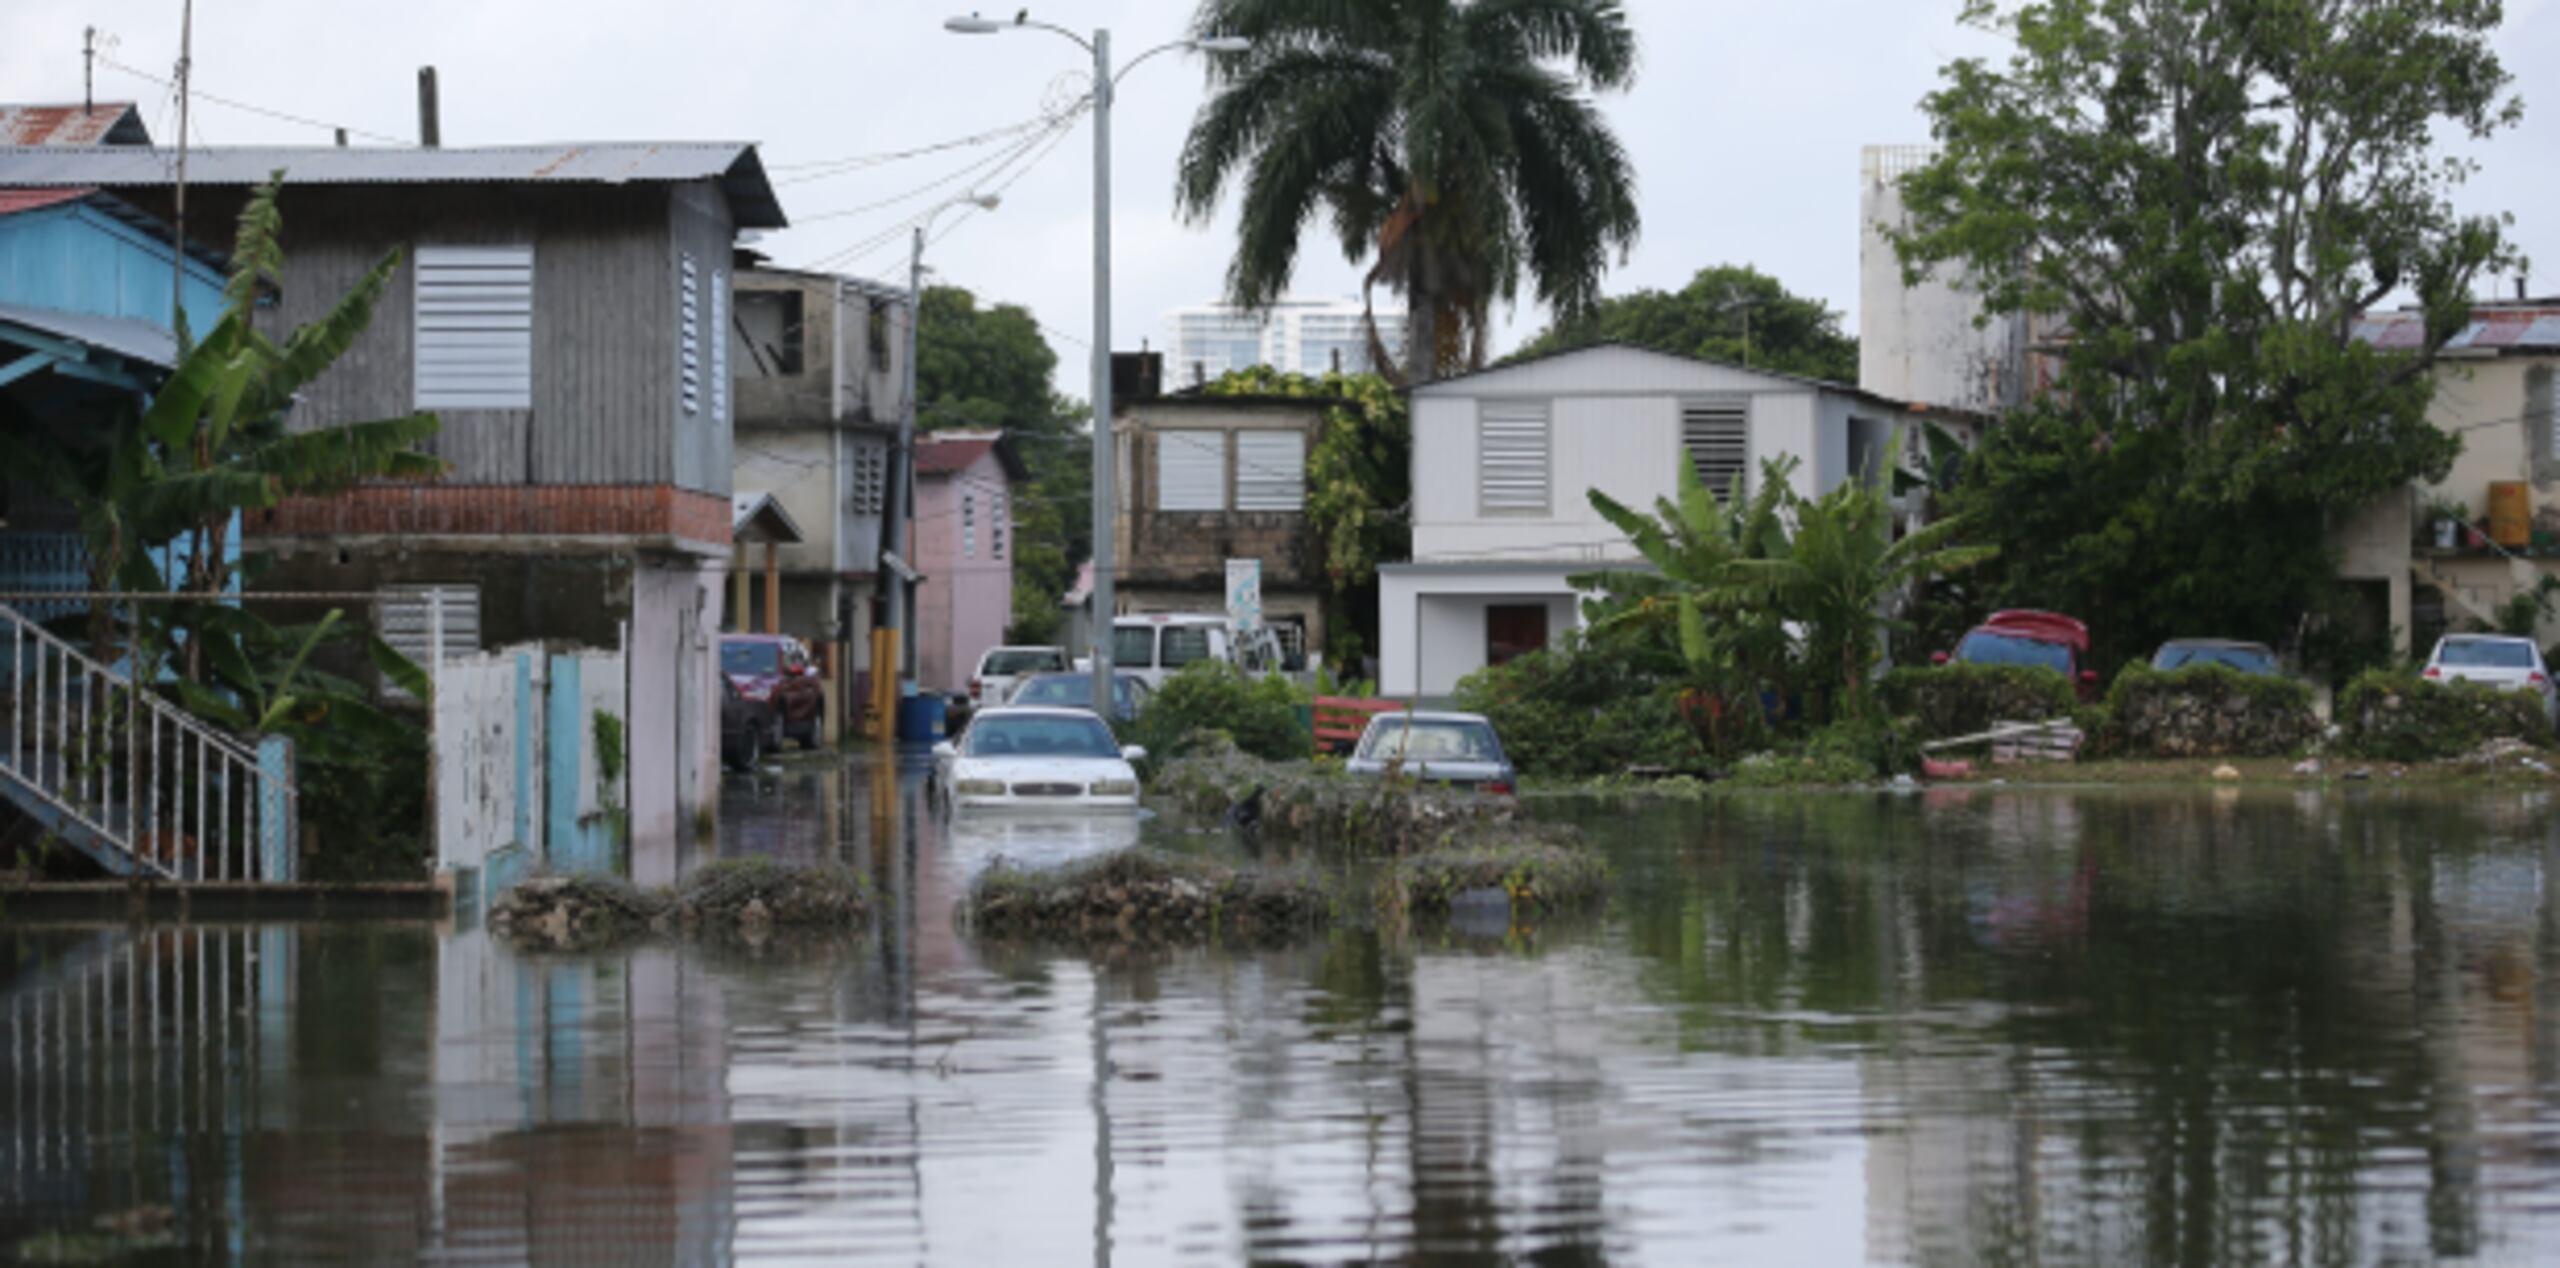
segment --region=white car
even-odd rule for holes
[[[2479,682],[2496,687],[2537,692],[2543,700],[2546,717],[2560,726],[2560,689],[2556,689],[2538,647],[2532,640],[2519,637],[2481,634],[2452,634],[2439,639],[2423,672],[2430,680]]]
[[[976,671],[969,680],[968,695],[972,708],[1004,704],[1023,678],[1040,673],[1066,671],[1070,665],[1066,650],[1056,646],[998,646],[983,652]]]
[[[933,791],[955,808],[998,807],[1046,810],[1133,809],[1138,803],[1139,781],[1131,763],[1145,757],[1142,749],[1119,746],[1108,726],[1090,710],[1056,707],[997,707],[978,711],[959,740],[937,744],[934,749]]]

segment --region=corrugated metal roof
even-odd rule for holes
[[[922,439],[916,444],[914,452],[915,471],[920,475],[943,475],[963,470],[994,447],[994,438],[980,436],[961,439]]]
[[[149,145],[149,137],[134,103],[114,102],[84,106],[69,104],[0,104],[0,146],[37,146]]]
[[[2443,346],[2444,354],[2479,353],[2492,355],[2509,352],[2537,355],[2560,353],[2560,302],[2475,307],[2472,321]],[[2368,313],[2354,323],[2353,337],[2387,351],[2418,349],[2424,337],[2424,315],[2410,310],[2384,313]]]
[[[112,318],[0,303],[0,322],[20,325],[98,349],[165,368],[172,366],[176,355],[175,335],[163,327],[132,319]]]
[[[754,145],[741,142],[669,142],[439,148],[345,147],[200,147],[189,151],[188,180],[200,185],[255,185],[283,168],[288,183],[378,185],[466,183],[515,184],[623,184],[717,179],[730,199],[739,228],[782,228],[787,224]],[[0,146],[0,186],[157,186],[172,182],[175,153],[132,146]]]

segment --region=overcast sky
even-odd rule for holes
[[[931,0],[197,0],[194,80],[201,92],[402,139],[415,137],[415,68],[438,67],[445,145],[591,140],[730,139],[760,142],[795,227],[760,244],[786,265],[834,261],[852,245],[880,241],[841,259],[841,270],[904,280],[904,220],[983,179],[1013,179],[995,213],[945,213],[928,259],[947,280],[1030,307],[1053,335],[1061,388],[1081,397],[1090,330],[1091,132],[1083,124],[1000,174],[967,170],[1004,153],[1000,143],[829,173],[788,166],[907,149],[1024,123],[1080,89],[1081,49],[1038,31],[965,38],[941,29],[954,4]],[[1627,0],[1643,59],[1634,89],[1601,100],[1638,170],[1644,235],[1605,288],[1675,287],[1709,263],[1750,263],[1856,319],[1859,147],[1928,139],[1917,104],[1949,57],[1999,51],[1955,22],[1958,0]],[[1171,214],[1172,163],[1205,87],[1196,61],[1169,52],[1124,80],[1114,120],[1115,343],[1163,345],[1167,310],[1216,297],[1233,221],[1187,226]],[[2468,209],[2512,211],[2516,238],[2539,264],[2536,294],[2560,294],[2560,0],[2510,0],[2498,49],[2528,107],[2526,124],[2477,152],[2486,167],[2464,197]],[[177,56],[180,0],[0,0],[0,100],[78,99],[83,27],[98,26],[114,61],[164,77]],[[1079,30],[1110,27],[1121,60],[1175,36],[1192,10],[1190,0],[1045,0],[1033,15]],[[327,143],[328,133],[198,98],[194,130],[199,143]],[[1359,282],[1320,224],[1303,250],[1298,293],[1354,295]],[[166,90],[102,64],[98,96],[142,101],[156,139],[176,136]],[[1547,315],[1528,302],[1504,317],[1499,350],[1535,332]],[[826,213],[887,202],[941,181],[919,197],[837,217]]]

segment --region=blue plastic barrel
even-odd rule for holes
[[[899,703],[899,738],[906,742],[929,743],[942,738],[946,706],[945,698],[937,693],[926,692],[902,698]]]

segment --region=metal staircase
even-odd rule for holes
[[[0,699],[0,796],[49,837],[76,850],[113,875],[191,884],[240,884],[290,880],[297,800],[290,747],[278,738],[254,745],[220,732],[149,691],[135,691],[124,672],[87,656],[13,608],[0,604],[0,654],[7,657]]]

